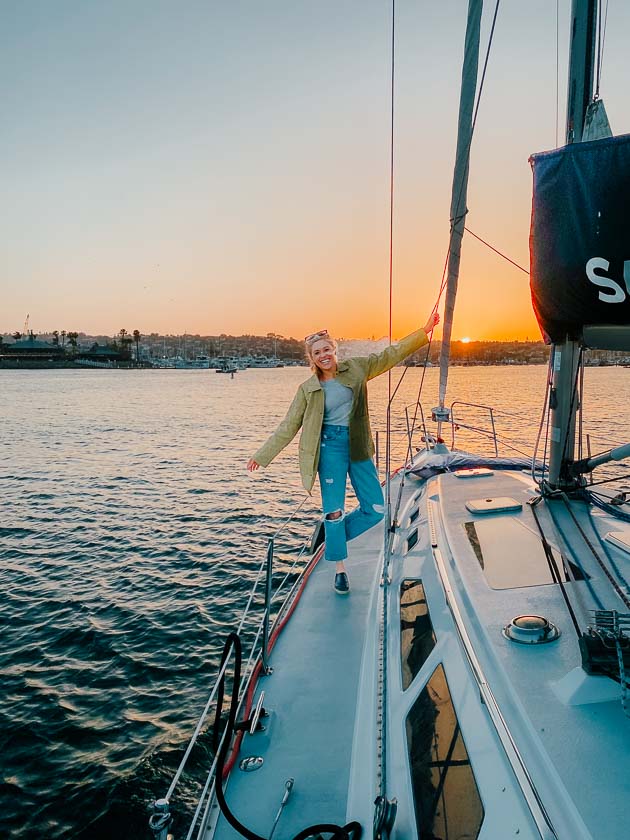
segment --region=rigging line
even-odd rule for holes
[[[494,11],[491,29],[485,55],[483,69],[473,113],[470,138],[466,151],[467,156],[469,154],[479,111],[493,39],[500,4],[500,0],[497,0]],[[452,243],[454,224],[463,217],[450,218],[451,228],[445,258],[440,286],[435,306],[433,311],[436,311],[438,306],[446,284],[448,261]],[[464,178],[459,185],[457,204],[458,206],[464,186]]]
[[[547,413],[545,431],[545,443],[543,459],[543,478],[544,476],[544,471],[547,466],[547,455],[550,439],[551,405],[551,396],[553,389],[553,373],[555,362],[555,344],[552,351],[550,354],[550,362],[548,370],[548,381],[547,404]]]
[[[567,579],[566,583],[574,584],[578,582],[572,567],[578,568],[583,576],[579,586],[571,586],[569,589],[574,605],[581,610],[583,625],[588,623],[592,607],[587,607],[587,595],[589,595],[598,609],[603,609],[603,604],[591,579],[584,567],[577,552],[573,548],[557,519],[553,505],[548,505],[548,511],[552,526],[555,531],[561,560],[561,564],[564,569]]]
[[[382,701],[382,711],[379,728],[377,720],[377,740],[380,744],[380,758],[377,769],[377,777],[378,795],[385,800],[387,793],[387,717],[386,704],[387,682],[387,648],[388,644],[387,631],[389,586],[388,588],[389,541],[391,529],[391,399],[392,378],[391,367],[388,371],[388,403],[386,417],[386,484],[385,501],[386,515],[383,522],[382,613],[382,623],[380,631],[382,646],[379,669],[381,676],[377,690],[376,702]],[[395,0],[391,2],[391,93],[390,150],[390,214],[389,267],[389,346],[392,342],[393,276],[393,230],[394,208],[394,155],[395,125],[395,33],[396,11]]]
[[[608,483],[618,481],[620,482],[630,478],[630,474],[628,474],[618,477],[614,477],[593,482],[588,486],[590,487]]]
[[[598,542],[599,546],[620,583],[624,588],[625,592],[630,592],[630,588],[627,581],[613,557],[597,528],[594,528],[594,532]]]
[[[567,419],[566,427],[564,431],[564,442],[561,461],[565,462],[568,453],[569,441],[571,425],[573,421],[573,414],[575,407],[575,403],[578,387],[579,373],[582,362],[583,349],[581,346],[578,350],[578,357],[573,385],[572,387],[571,398]],[[575,351],[573,349],[571,362],[573,363]],[[571,458],[573,459],[576,452],[571,452]],[[575,444],[575,435],[574,437],[574,442]]]
[[[469,154],[473,138],[480,106],[495,30],[501,0],[496,0],[488,42],[485,55],[482,73],[473,114],[470,137],[466,153]],[[433,311],[434,313],[437,309],[446,285],[449,256],[451,250],[455,223],[458,219],[451,219],[451,227],[440,287]],[[417,398],[416,406],[419,402],[424,382],[424,375],[426,371],[426,361],[429,355],[433,334],[430,339]],[[392,179],[391,194],[393,193],[393,67],[392,68],[392,154],[391,175]],[[457,207],[459,204],[464,187],[464,178],[462,178],[459,187]],[[410,435],[414,434],[417,417],[417,411],[416,409]],[[396,388],[396,392],[406,373],[407,368],[402,374]],[[390,326],[391,324],[391,278],[390,280]],[[393,397],[389,396],[388,411]],[[393,66],[393,35],[392,37],[392,64]],[[390,194],[390,198],[393,206],[393,199]],[[390,256],[390,272],[391,270],[391,254]],[[396,0],[392,0],[393,5]]]
[[[476,123],[482,95],[490,53],[494,35],[498,12],[500,4],[500,0],[497,0],[493,17],[483,69],[473,118],[471,134],[471,142]]]
[[[544,552],[552,578],[553,582],[558,584],[561,594],[566,606],[578,639],[581,635],[581,630],[571,600],[562,580],[558,566],[551,547],[547,539],[535,506],[541,501],[542,497],[538,496],[537,498],[529,502],[530,508],[542,542]]]
[[[550,412],[548,409],[549,397],[551,387],[554,351],[550,352],[547,374],[547,379],[545,391],[545,397],[539,426],[532,457],[532,464],[531,475],[534,482],[540,487],[540,483],[536,478],[535,474],[536,468],[536,460],[543,426],[545,423],[545,414],[547,421],[545,435],[545,445],[542,464],[543,468],[541,476],[541,481],[543,479],[546,465],[546,461]]]
[[[410,440],[413,438],[413,434],[415,430],[418,411],[420,404],[420,399],[422,391],[427,368],[427,362],[429,358],[430,351],[433,338],[433,333],[432,333],[428,343],[427,350],[422,368],[422,372],[416,401],[414,411],[413,421],[411,426],[411,430],[409,434]],[[426,423],[425,425],[425,433],[426,431]]]
[[[467,227],[465,225],[464,230],[467,232],[497,254],[523,272],[529,276],[530,272],[526,269],[507,256],[502,252],[493,246],[488,242],[476,234]]]
[[[559,0],[556,0],[556,102],[555,125],[555,143],[556,149],[559,145]]]
[[[582,460],[583,449],[584,425],[584,365],[580,365],[580,382],[579,389],[580,387],[579,404],[578,406],[579,414],[578,449],[578,460]]]
[[[603,65],[603,61],[604,57],[606,36],[607,30],[608,5],[608,0],[606,0],[606,4],[605,8],[603,29],[602,44],[602,51],[600,67],[600,75],[601,73],[601,69]]]
[[[601,72],[601,61],[602,39],[602,6],[601,2],[597,2],[597,55],[596,60],[595,83],[594,99],[598,99],[599,95]]]
[[[598,30],[597,39],[598,41],[597,48],[596,85],[595,84],[594,100],[599,99],[600,84],[604,50],[608,9],[608,0],[606,0],[605,12],[602,15],[602,2],[598,2]]]
[[[466,152],[467,157],[470,152],[481,101],[497,19],[500,4],[500,0],[497,0],[493,16],[492,23],[485,55],[482,73],[473,114],[470,136]],[[455,224],[459,219],[450,219],[451,226],[439,292],[433,310],[436,311],[447,283],[447,271],[452,244]],[[426,364],[429,355],[433,334],[432,332],[428,347],[416,401],[416,407],[420,401],[426,368]],[[456,206],[459,206],[465,183],[465,173],[461,178]],[[417,407],[416,409],[410,434],[412,437],[415,430],[417,416]],[[401,376],[399,384],[406,373],[406,369]]]
[[[459,207],[468,182],[468,165],[472,143],[484,88],[490,54],[493,42],[500,1],[496,0],[495,8],[475,104],[470,129],[463,154],[467,165],[462,168],[458,187],[456,200],[451,202],[451,212],[455,214],[460,213],[459,218],[454,217],[450,219],[451,225],[446,258],[446,264],[438,300],[442,293],[450,275],[447,270],[453,250],[453,244],[456,236],[461,237],[463,224],[459,226],[458,222],[462,220],[462,209],[464,217],[468,209]],[[453,289],[452,301],[447,294],[447,302],[448,310],[445,314],[445,319],[440,364],[439,402],[443,406],[446,390],[448,370],[446,366],[450,337],[452,308],[454,304],[455,289]],[[456,248],[455,259],[459,262],[460,249]],[[453,198],[456,192],[456,185],[453,183]],[[452,276],[456,278],[458,271]]]
[[[586,533],[580,524],[572,508],[566,493],[562,492],[561,495],[562,500],[576,527],[593,556],[608,579],[616,593],[627,609],[630,609],[630,600],[621,588],[601,559],[595,548],[589,539]],[[595,530],[591,522],[591,527]]]
[[[388,404],[391,405],[403,381],[410,366],[407,365],[401,374],[394,390],[389,399]],[[424,362],[422,366],[423,370],[420,387],[420,391],[426,370],[426,365],[430,351],[431,345],[433,338],[433,334],[430,335],[427,345],[427,350]],[[436,311],[437,305],[432,311],[432,313]],[[416,400],[416,406],[418,404]]]

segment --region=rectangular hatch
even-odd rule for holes
[[[480,514],[484,514],[506,512],[514,512],[522,510],[522,504],[511,497],[495,497],[493,498],[485,498],[467,500],[465,503],[466,507],[471,513]]]
[[[464,528],[489,585],[494,589],[504,589],[549,584],[554,582],[540,537],[516,519],[512,517],[499,517],[490,519],[482,519],[464,523]],[[552,547],[557,566],[563,572],[563,562],[559,551]]]
[[[461,479],[478,478],[490,476],[494,475],[494,471],[490,469],[481,467],[474,468],[466,468],[458,469],[453,472],[456,478]]]

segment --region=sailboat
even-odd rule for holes
[[[415,452],[410,432],[408,460],[395,472],[388,465],[386,527],[373,529],[350,543],[351,599],[331,598],[329,574],[315,537],[304,569],[279,597],[272,592],[274,540],[260,566],[256,586],[264,581],[264,605],[251,650],[244,651],[241,637],[246,617],[226,642],[217,681],[169,790],[154,802],[149,825],[154,838],[288,840],[373,837],[400,840],[462,838],[573,840],[622,840],[630,835],[626,805],[630,791],[630,518],[623,499],[595,493],[587,480],[601,465],[630,457],[630,444],[594,456],[579,449],[582,356],[586,347],[630,349],[630,255],[624,227],[630,217],[630,136],[611,137],[601,100],[592,98],[597,0],[573,0],[566,146],[533,156],[532,295],[540,325],[552,344],[542,433],[547,427],[550,456],[529,460],[482,456],[446,448],[441,432],[455,421],[445,399],[448,350],[466,208],[466,188],[478,65],[481,0],[470,0],[451,214],[450,252],[439,400],[431,415],[437,431],[423,434],[424,447]],[[174,828],[178,784],[197,737],[209,725],[215,754],[188,828]]]

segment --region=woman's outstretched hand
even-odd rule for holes
[[[247,463],[247,470],[250,471],[254,471],[259,469],[260,465],[258,462],[257,462],[252,458],[250,458]]]
[[[436,311],[431,314],[424,327],[424,331],[429,334],[439,322],[440,320],[439,312]]]

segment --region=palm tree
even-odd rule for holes
[[[142,337],[140,333],[137,329],[133,331],[133,336],[136,346],[136,364],[139,365],[139,342]]]
[[[126,329],[122,328],[119,332],[120,340],[119,345],[121,354],[131,359],[131,349],[130,345],[132,344],[133,340],[129,335]]]
[[[52,332],[53,338],[53,344],[57,346],[59,345],[59,331],[55,330]]]
[[[66,333],[68,341],[71,346],[73,356],[76,351],[77,346],[78,332],[70,331]]]
[[[66,346],[65,345],[65,341],[67,334],[68,333],[64,330],[62,330],[60,334],[62,339],[62,347]]]
[[[20,340],[22,337],[22,333],[21,333],[18,331],[17,331],[13,333],[12,336],[16,341]]]

